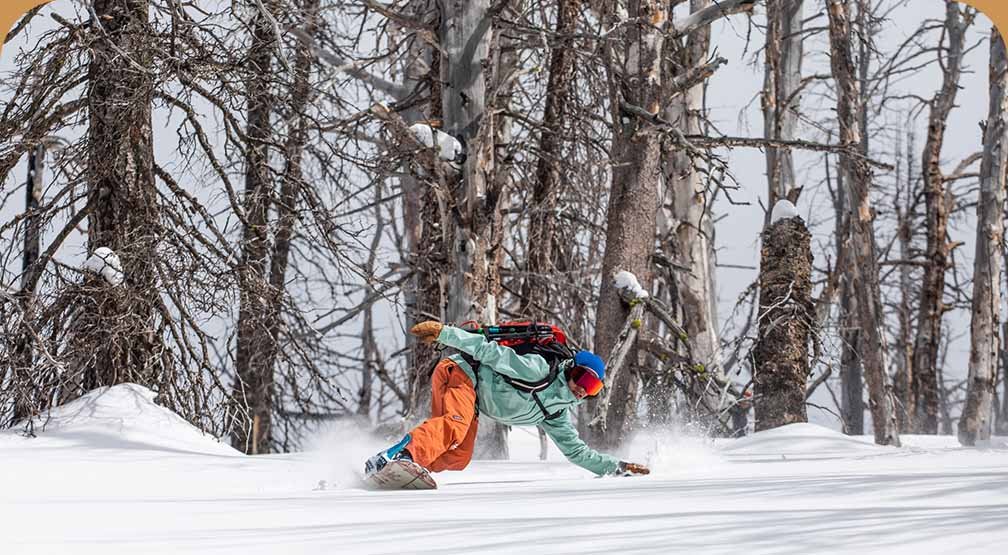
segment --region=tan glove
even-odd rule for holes
[[[649,475],[650,471],[646,466],[638,464],[620,461],[617,472],[621,476]]]
[[[422,342],[426,344],[430,344],[436,341],[443,327],[442,323],[435,321],[425,321],[415,325],[410,329],[410,333],[417,337]]]

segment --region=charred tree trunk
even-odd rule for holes
[[[486,97],[494,102],[489,111],[502,114],[494,118],[493,145],[495,152],[493,156],[495,167],[490,177],[495,183],[490,189],[500,195],[499,210],[507,209],[512,185],[513,165],[513,120],[507,114],[514,110],[512,103],[516,85],[515,75],[520,71],[518,55],[519,45],[517,40],[504,33],[494,33],[491,42],[492,71],[488,77],[491,86]],[[479,427],[474,457],[485,459],[505,460],[509,458],[508,435],[511,427],[486,419]],[[514,0],[504,7],[503,18],[516,21],[524,9],[524,1]],[[496,273],[502,264],[503,249],[499,244],[487,255],[492,257],[488,262]],[[504,221],[501,217],[492,230],[498,241],[503,241]],[[495,279],[495,297],[500,298],[501,280],[499,274]]]
[[[28,215],[25,222],[24,248],[22,269],[24,278],[28,277],[29,269],[40,256],[41,218],[37,212],[39,208],[43,193],[46,156],[47,149],[44,144],[39,144],[29,154],[27,179],[25,184],[26,190],[25,210]],[[25,280],[22,284],[22,288],[35,285],[29,284]],[[26,291],[22,290],[22,293],[34,293],[34,291]]]
[[[913,427],[915,431],[932,434],[938,433],[938,387],[936,366],[941,335],[941,320],[946,309],[943,302],[946,270],[950,263],[950,245],[947,234],[949,207],[946,197],[945,177],[941,169],[941,155],[948,118],[955,105],[961,71],[965,31],[970,23],[963,20],[959,5],[955,0],[946,0],[945,31],[949,37],[948,54],[943,61],[943,85],[932,100],[927,136],[922,158],[922,165],[925,190],[927,237],[926,259],[928,263],[925,269],[918,315],[912,367],[914,400]]]
[[[760,431],[794,423],[807,422],[805,403],[807,380],[809,373],[809,341],[814,323],[814,316],[811,295],[811,272],[812,268],[811,235],[800,217],[792,217],[770,224],[764,233],[760,271],[759,328],[758,340],[754,350],[754,390],[755,430]]]
[[[841,347],[841,394],[840,405],[844,433],[852,435],[860,435],[864,433],[863,375],[860,355],[858,351],[859,336],[857,301],[852,285],[854,279],[852,270],[847,261],[850,256],[850,213],[849,202],[842,171],[836,175],[835,238],[835,247],[837,254],[837,263],[841,269],[839,292],[840,301],[839,312]]]
[[[971,351],[966,402],[958,427],[958,438],[963,445],[972,446],[978,441],[988,440],[991,434],[993,399],[998,367],[999,337],[999,318],[1001,303],[1001,252],[1004,233],[1004,213],[1006,174],[1008,170],[1008,62],[1003,38],[995,28],[991,33],[990,60],[990,108],[984,135],[984,149],[980,181],[980,197],[977,206],[977,229],[972,302]]]
[[[499,263],[502,252],[503,228],[502,208],[507,197],[506,181],[497,177],[495,138],[498,130],[494,106],[487,106],[487,99],[495,97],[489,70],[499,52],[493,52],[493,18],[489,0],[452,0],[445,2],[442,14],[441,41],[444,49],[441,64],[445,131],[466,144],[467,156],[462,169],[462,180],[453,195],[459,214],[451,224],[449,245],[450,267],[447,280],[449,294],[446,315],[449,322],[474,320],[485,323],[496,323],[501,284]],[[483,433],[484,443],[489,439],[491,443],[480,446],[482,456],[507,457],[506,427],[486,422]]]
[[[912,364],[913,357],[914,315],[916,285],[912,277],[912,267],[908,264],[901,264],[899,268],[899,276],[898,335],[895,343],[896,353],[894,363],[894,392],[897,402],[897,422],[901,432],[912,432],[910,425],[914,408]],[[897,162],[896,175],[897,191],[893,209],[896,216],[896,240],[899,246],[900,260],[911,260],[913,256],[913,236],[915,192],[913,164],[915,157],[915,134],[910,131],[904,154],[897,153]]]
[[[91,59],[88,69],[87,103],[89,112],[87,175],[89,204],[93,207],[88,217],[88,250],[106,246],[118,254],[126,275],[122,286],[110,287],[95,280],[84,287],[94,305],[76,319],[70,366],[82,369],[83,390],[130,381],[155,388],[169,379],[170,369],[163,364],[162,329],[158,320],[159,295],[157,269],[160,234],[160,203],[154,181],[151,115],[154,86],[149,3],[145,0],[94,0],[93,25],[100,26],[90,46]]]
[[[621,102],[627,102],[657,113],[661,97],[661,65],[664,37],[663,30],[668,17],[663,3],[651,0],[635,0],[628,3],[630,17],[644,23],[630,24],[625,38],[626,56],[621,60],[610,60],[608,65],[614,85],[610,93],[615,131],[612,148],[613,168],[612,182],[606,220],[606,243],[602,268],[602,281],[597,309],[594,349],[604,357],[609,355],[631,308],[623,302],[613,280],[615,273],[622,270],[633,273],[646,291],[650,286],[652,273],[650,264],[658,203],[660,140],[658,132],[636,117],[621,110]],[[638,383],[636,368],[637,349],[634,345],[628,354],[629,371],[620,372],[617,379],[605,384],[612,390],[604,421],[585,430],[590,443],[607,448],[616,447],[634,417]],[[599,400],[594,399],[585,404],[588,413],[594,413]]]
[[[27,315],[33,307],[37,284],[29,279],[30,270],[40,256],[41,218],[37,213],[43,193],[46,151],[45,144],[40,144],[29,153],[27,178],[25,185],[26,190],[25,213],[28,215],[25,220],[21,291],[19,297],[23,314],[18,338],[14,350],[15,365],[14,380],[23,383],[32,383],[34,359],[33,341]],[[35,412],[27,391],[21,390],[16,395],[11,423],[19,422]],[[46,398],[52,396],[47,392],[37,397]],[[4,377],[0,372],[0,380]]]
[[[555,33],[559,38],[550,53],[550,65],[541,133],[539,139],[539,155],[536,168],[536,181],[533,189],[528,238],[528,254],[526,264],[526,276],[522,291],[522,301],[518,312],[535,320],[543,319],[547,314],[543,305],[549,293],[549,284],[556,266],[555,255],[557,210],[557,201],[562,183],[560,159],[563,143],[563,126],[570,113],[570,97],[574,76],[574,63],[575,53],[572,36],[577,26],[581,0],[559,0]]]
[[[439,205],[439,193],[411,175],[398,179],[403,192],[403,215],[408,259],[404,261],[412,270],[413,275],[405,291],[407,329],[416,323],[426,320],[447,321],[447,283],[445,269],[448,263],[446,234],[450,225]],[[404,85],[403,92],[426,88],[431,92],[424,105],[411,104],[401,112],[406,121],[441,120],[442,114],[441,57],[427,45],[415,40],[401,69]],[[406,334],[409,373],[408,400],[405,404],[403,426],[408,429],[427,415],[431,404],[430,377],[439,355],[435,346],[416,341],[411,334]],[[411,0],[404,9],[416,20],[431,24],[439,17],[439,12],[425,0]],[[394,38],[401,40],[414,30],[393,27]],[[408,100],[403,97],[396,102]]]
[[[273,204],[275,208],[274,239],[269,261],[269,311],[267,315],[266,325],[269,341],[266,346],[264,365],[265,371],[271,374],[275,373],[280,357],[281,336],[285,330],[282,311],[287,289],[287,274],[292,244],[299,219],[300,203],[305,185],[303,161],[309,142],[308,129],[311,124],[309,112],[313,91],[311,77],[314,67],[314,59],[310,44],[305,39],[298,39],[296,47],[288,102],[289,124],[283,152],[284,167],[278,196]],[[300,0],[299,5],[304,18],[302,24],[306,33],[312,38],[317,34],[320,5],[320,0]]]
[[[374,307],[372,302],[366,306],[363,312],[362,347],[363,352],[361,374],[361,383],[358,392],[358,405],[356,413],[365,421],[370,421],[371,407],[373,400],[373,390],[372,383],[377,373],[381,371],[380,353],[375,335],[374,318]],[[375,222],[372,239],[364,267],[364,275],[370,276],[374,274],[375,268],[385,224],[381,203],[375,201],[374,208],[374,214]],[[383,184],[382,180],[376,180],[374,198],[379,199],[383,197]]]
[[[894,399],[887,366],[887,344],[882,331],[882,315],[878,277],[878,264],[875,253],[874,218],[869,192],[872,176],[866,161],[848,151],[841,154],[841,169],[850,204],[851,244],[849,266],[853,268],[851,285],[857,297],[861,339],[860,344],[865,376],[868,386],[876,444],[899,445],[899,434],[896,425]],[[858,118],[861,101],[851,50],[851,33],[848,9],[844,0],[828,0],[829,28],[832,72],[837,84],[837,110],[841,132],[840,143],[855,152],[862,141],[861,123]]]
[[[713,216],[711,212],[711,195],[705,180],[706,169],[701,161],[691,158],[684,149],[675,148],[666,153],[664,172],[666,188],[666,204],[662,208],[662,234],[666,238],[663,245],[678,265],[690,270],[673,272],[669,291],[674,295],[671,304],[677,308],[680,321],[684,322],[693,357],[701,367],[701,373],[712,372],[719,374],[723,373],[717,323]],[[666,116],[669,121],[680,122],[683,132],[689,134],[703,134],[702,119],[704,107],[704,84],[700,83],[688,89],[673,100]],[[679,71],[684,73],[707,62],[710,46],[710,27],[709,22],[687,36],[680,58]],[[714,390],[706,386],[706,380],[700,379],[692,386],[688,394],[690,406],[718,408],[719,400]],[[707,428],[716,429],[716,414],[704,410],[692,412],[688,417]],[[691,14],[696,14],[717,5],[708,0],[691,0]]]
[[[269,145],[272,136],[270,83],[272,76],[274,37],[268,15],[259,8],[253,19],[246,71],[247,140],[245,162],[244,213],[241,266],[239,271],[240,305],[237,335],[236,374],[234,397],[247,410],[239,410],[232,436],[232,446],[251,455],[270,451],[274,388],[272,367],[267,364],[272,341],[268,327],[269,297],[274,293],[268,290],[267,271],[269,260],[268,214],[273,195],[269,163]],[[268,2],[265,9],[273,9]]]
[[[803,0],[768,0],[766,9],[768,23],[765,53],[766,61],[764,89],[762,95],[762,105],[764,116],[764,135],[767,139],[788,141],[796,139],[800,110],[800,94],[803,53]],[[768,183],[768,206],[773,207],[779,199],[788,198],[788,193],[797,186],[791,150],[768,147],[766,151],[766,159]]]
[[[864,435],[864,404],[863,395],[864,391],[863,368],[859,351],[860,335],[858,324],[858,309],[856,293],[851,286],[847,275],[841,294],[841,324],[843,328],[841,335],[842,340],[841,355],[841,409],[844,422],[844,433],[851,435]]]

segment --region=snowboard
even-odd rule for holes
[[[389,462],[379,471],[365,478],[365,482],[373,488],[386,490],[409,489],[437,489],[437,484],[428,471],[421,466],[411,461],[401,460],[394,460]]]

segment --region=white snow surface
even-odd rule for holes
[[[629,291],[636,298],[643,298],[648,296],[648,292],[642,287],[634,274],[630,272],[621,270],[615,273],[614,277],[615,285],[617,289]]]
[[[795,205],[787,199],[781,199],[776,202],[771,213],[771,225],[781,220],[800,216]]]
[[[515,428],[511,435],[513,461],[474,461],[466,471],[435,474],[440,487],[432,491],[370,491],[360,485],[362,459],[388,444],[340,423],[319,435],[313,451],[248,457],[202,433],[153,402],[154,394],[140,386],[124,385],[95,392],[54,412],[47,426],[31,439],[11,430],[0,432],[0,549],[4,554],[102,554],[197,553],[201,554],[332,553],[590,553],[843,554],[1002,554],[1008,538],[1008,442],[999,437],[986,449],[962,449],[952,437],[904,436],[905,448],[876,447],[868,437],[850,437],[810,424],[791,425],[738,440],[706,440],[675,430],[651,430],[631,440],[625,459],[650,463],[653,473],[645,478],[597,478],[563,461],[553,448],[547,462],[537,461],[538,443],[534,429]]]
[[[411,126],[410,128],[417,140],[429,148],[435,148],[435,142],[440,159],[453,162],[462,150],[462,145],[457,139],[449,134],[433,128],[426,124],[418,123]]]
[[[124,276],[121,262],[117,254],[107,247],[98,247],[94,252],[84,263],[83,269],[101,275],[109,285],[118,286],[123,282]]]

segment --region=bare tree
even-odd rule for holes
[[[605,356],[612,350],[629,311],[614,284],[614,277],[617,271],[631,271],[647,289],[651,282],[650,256],[653,250],[653,233],[658,203],[660,136],[656,129],[636,117],[630,115],[621,107],[626,103],[640,106],[655,114],[659,109],[661,100],[664,33],[669,16],[661,2],[646,0],[631,0],[627,5],[628,22],[623,48],[607,61],[612,85],[610,100],[615,131],[612,145],[613,172],[606,226],[606,248],[602,268],[602,280],[596,319],[594,347]],[[616,446],[633,417],[637,396],[637,380],[632,367],[636,358],[636,348],[628,354],[632,369],[608,380],[612,392],[607,421],[602,426],[592,429],[589,436],[592,441],[601,446]],[[614,12],[608,12],[605,20],[614,25],[619,23]]]
[[[803,45],[804,41],[803,0],[768,0],[766,5],[767,17],[767,34],[765,50],[766,65],[762,104],[764,119],[764,136],[768,139],[789,141],[796,138],[801,106],[801,92],[805,85],[802,80]],[[793,158],[791,150],[768,147],[766,153],[768,188],[768,206],[773,207],[779,199],[786,198],[791,190],[797,187]]]
[[[980,179],[980,193],[977,212],[976,252],[974,262],[971,332],[971,349],[966,403],[958,427],[958,439],[964,446],[989,439],[993,422],[992,408],[998,365],[1002,270],[1002,250],[1004,235],[1004,212],[1006,177],[1008,170],[1008,60],[1004,41],[997,29],[992,29],[990,41],[990,106],[983,137],[984,150]]]
[[[573,35],[576,29],[581,0],[558,0],[555,33],[558,39],[550,50],[549,71],[542,125],[539,138],[538,157],[532,199],[528,238],[527,275],[523,284],[521,305],[517,312],[541,319],[547,314],[543,307],[553,308],[545,303],[550,290],[548,285],[557,266],[555,259],[557,216],[556,212],[562,184],[560,157],[562,152],[563,128],[564,121],[571,115],[571,99],[575,76],[574,67],[575,53]]]
[[[99,0],[94,3],[96,39],[91,47],[92,57],[88,70],[89,85],[88,90],[88,236],[89,250],[106,247],[119,254],[126,275],[123,288],[110,287],[97,279],[86,283],[89,307],[75,319],[73,336],[76,364],[83,369],[83,391],[127,381],[150,384],[162,382],[173,369],[163,357],[164,347],[156,330],[161,329],[159,306],[159,275],[150,262],[155,259],[160,240],[160,201],[155,187],[151,115],[154,89],[151,36],[149,27],[150,5],[147,1],[122,2]]]
[[[606,224],[606,244],[595,331],[595,349],[605,355],[613,350],[630,310],[612,281],[616,271],[628,271],[636,275],[646,290],[651,287],[654,236],[644,230],[656,231],[659,186],[662,178],[661,155],[664,133],[674,126],[690,131],[699,129],[698,114],[688,110],[702,105],[702,84],[724,61],[704,62],[709,44],[709,26],[715,20],[752,9],[752,0],[736,0],[716,4],[703,0],[693,0],[689,16],[673,22],[663,3],[644,1],[627,3],[626,28],[619,47],[606,50],[610,87],[609,99],[614,132],[612,151],[613,170]],[[674,233],[689,271],[681,276],[685,283],[677,285],[683,310],[691,315],[690,325],[701,327],[689,336],[700,369],[710,367],[720,372],[719,349],[713,315],[713,289],[710,221],[705,190],[696,168],[679,165],[685,182],[672,184],[676,198]],[[607,381],[612,391],[605,397],[607,417],[592,425],[588,436],[603,447],[617,444],[634,420],[639,386],[638,351],[632,344],[625,356],[630,363],[628,372],[615,372]],[[685,53],[678,66],[680,73],[671,78],[665,56],[678,50]],[[678,104],[675,113],[683,119],[674,125],[664,118],[669,97]],[[691,150],[681,131],[670,138],[680,149]],[[606,11],[603,20],[614,26],[621,21],[615,11]],[[588,412],[595,413],[599,411],[599,401],[588,403]]]
[[[852,287],[857,297],[863,362],[869,393],[876,444],[899,445],[899,436],[895,416],[895,404],[887,364],[887,344],[882,329],[882,319],[873,221],[874,217],[869,194],[871,171],[865,159],[856,155],[856,150],[862,139],[861,123],[858,119],[861,98],[851,50],[851,31],[848,7],[843,0],[828,0],[829,29],[832,72],[837,84],[837,112],[839,119],[841,144],[850,150],[841,155],[841,170],[850,204],[849,211],[851,222],[851,254],[849,265],[854,268]]]
[[[245,154],[244,219],[242,233],[242,262],[240,270],[240,308],[237,339],[235,398],[242,399],[249,408],[248,416],[240,415],[232,436],[232,445],[250,454],[268,452],[273,408],[273,368],[268,365],[269,351],[272,341],[268,334],[267,269],[269,262],[269,211],[273,196],[269,149],[272,138],[270,85],[273,77],[273,52],[278,46],[272,23],[278,15],[275,1],[257,4],[252,3],[253,15],[246,76],[247,130],[248,145]]]
[[[962,61],[965,44],[965,33],[974,18],[968,8],[963,8],[954,0],[946,0],[946,13],[944,26],[949,42],[943,62],[943,84],[930,102],[931,110],[922,164],[925,187],[927,238],[927,258],[917,320],[917,335],[915,339],[912,367],[912,386],[914,406],[913,417],[915,431],[933,434],[937,433],[938,395],[936,369],[938,346],[941,335],[941,323],[944,312],[945,275],[949,262],[950,244],[947,231],[950,206],[946,194],[946,180],[941,168],[941,154],[950,113],[954,107],[962,71]]]
[[[723,374],[717,319],[717,291],[715,279],[714,222],[712,206],[718,182],[711,175],[717,170],[711,160],[697,154],[681,143],[667,140],[663,142],[665,202],[661,210],[663,246],[678,268],[669,274],[671,281],[668,285],[679,320],[684,323],[693,356],[700,372]],[[679,41],[672,50],[668,81],[681,80],[708,67],[717,67],[724,59],[710,60],[712,19]],[[664,113],[668,121],[677,123],[688,136],[706,135],[705,81],[692,82],[679,95],[671,92],[672,87],[666,83],[666,94],[672,96]],[[684,394],[691,409],[686,417],[716,430],[719,391],[711,387],[708,380],[702,379],[692,383]],[[700,14],[725,7],[725,14],[740,10],[741,5],[729,6],[705,0],[693,0],[690,4],[691,14]],[[701,404],[710,408],[700,409]]]

